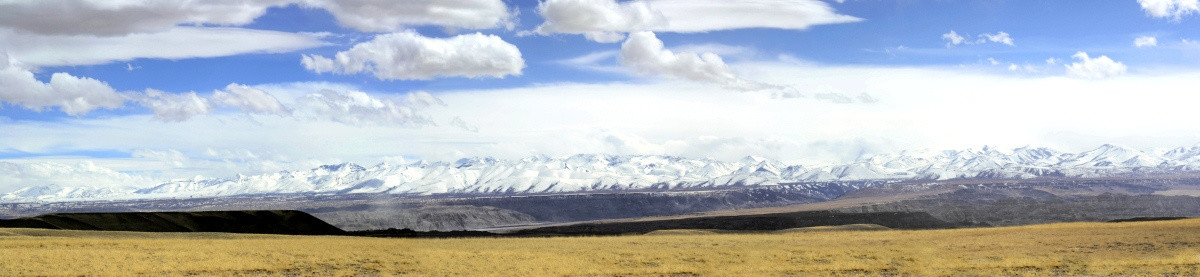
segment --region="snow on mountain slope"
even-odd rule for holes
[[[720,177],[737,176],[736,181],[754,185],[777,181],[780,171],[777,166],[765,162],[752,166],[708,160],[694,160],[665,156],[632,156],[577,155],[564,158],[533,157],[514,161],[501,161],[489,158],[462,159],[452,163],[417,163],[401,165],[382,164],[367,168],[352,164],[327,165],[308,171],[296,171],[222,179],[204,179],[173,181],[150,188],[136,191],[137,194],[148,195],[218,196],[272,193],[383,193],[427,195],[432,194],[490,194],[541,193],[695,187],[709,185]]]
[[[322,166],[308,170],[288,171],[249,176],[241,175],[228,178],[200,178],[177,180],[142,189],[96,188],[67,184],[63,186],[32,187],[1,195],[0,202],[71,201],[81,200],[178,198],[300,193],[317,194],[378,193],[423,195],[448,194],[505,195],[514,194],[638,190],[661,190],[770,185],[782,183],[898,179],[1027,178],[1043,176],[1094,177],[1200,169],[1200,147],[1180,148],[1168,151],[1146,152],[1120,146],[1106,144],[1090,151],[1072,154],[1046,148],[1024,147],[1003,151],[992,147],[945,151],[906,151],[895,154],[866,156],[853,163],[822,166],[788,165],[760,157],[749,156],[734,162],[652,155],[626,156],[583,154],[566,157],[531,157],[518,160],[499,160],[491,158],[468,158],[449,163],[418,162],[407,164],[380,164],[368,167],[348,163]]]
[[[1081,153],[1061,162],[1060,165],[1067,167],[1097,167],[1101,168],[1114,167],[1155,167],[1161,164],[1164,159],[1141,151],[1121,146],[1109,144],[1105,144],[1096,149]]]

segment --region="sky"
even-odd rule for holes
[[[557,0],[535,1],[467,0],[266,0],[260,1],[0,0],[0,107],[0,194],[27,186],[145,186],[179,178],[218,177],[306,169],[325,164],[351,162],[366,165],[488,157],[507,159],[578,154],[661,155],[735,160],[750,154],[794,164],[842,163],[868,155],[920,149],[1041,146],[1083,152],[1108,142],[1143,149],[1191,146],[1200,143],[1200,118],[1193,113],[1200,100],[1200,5],[1196,0],[1045,1],[1033,0],[946,1],[942,0],[752,0]]]

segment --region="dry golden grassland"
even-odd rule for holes
[[[1200,276],[1200,219],[1169,221],[1121,223],[1070,223],[1015,227],[913,231],[881,230],[827,230],[749,234],[722,234],[703,231],[665,232],[643,236],[524,238],[420,239],[344,237],[60,231],[25,229],[0,229],[0,276],[27,275],[444,275],[475,276],[498,275],[527,276],[692,275],[742,276],[815,275],[944,275],[962,276],[1029,275],[1151,275]]]

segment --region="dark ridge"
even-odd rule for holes
[[[541,236],[575,236],[641,234],[659,230],[682,229],[711,229],[735,231],[770,231],[805,227],[856,224],[876,224],[895,229],[934,229],[964,227],[968,225],[948,223],[923,212],[895,212],[849,213],[821,211],[663,219],[634,219],[623,221],[582,223],[570,225],[541,227],[504,233],[496,233],[481,231],[434,231],[424,232],[407,229],[393,229],[346,232],[304,212],[282,210],[278,211],[229,211],[98,213],[60,213],[8,220],[0,220],[0,228],[30,228],[107,231],[164,232],[213,232],[304,235],[347,235],[377,237],[444,238],[458,237]]]
[[[261,210],[257,211],[213,211],[191,212],[133,212],[111,213],[58,213],[0,221],[0,227],[15,228],[32,228],[78,230],[154,232],[213,232],[304,235],[342,235],[344,231],[304,212],[291,210]]]
[[[771,231],[795,228],[821,226],[830,226],[854,224],[876,224],[895,229],[938,229],[977,226],[982,225],[955,224],[940,220],[924,212],[885,212],[863,213],[845,213],[825,211],[799,212],[747,215],[698,217],[654,220],[639,220],[587,223],[559,226],[552,226],[513,231],[510,235],[523,236],[552,235],[603,235],[642,234],[658,230],[685,229],[711,229],[737,231]]]
[[[1164,221],[1175,220],[1188,219],[1188,217],[1137,217],[1133,218],[1118,219],[1106,221],[1110,223],[1133,222],[1157,221]]]

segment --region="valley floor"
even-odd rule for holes
[[[599,237],[417,239],[400,239],[328,236],[243,235],[212,233],[148,233],[71,231],[24,229],[0,229],[0,275],[455,275],[466,276],[493,275],[530,276],[687,275],[754,276],[789,275],[1047,275],[1200,275],[1200,219],[1117,223],[1066,223],[1015,227],[909,231],[891,230],[822,230],[806,232],[738,234],[685,231],[656,232],[650,235]]]

